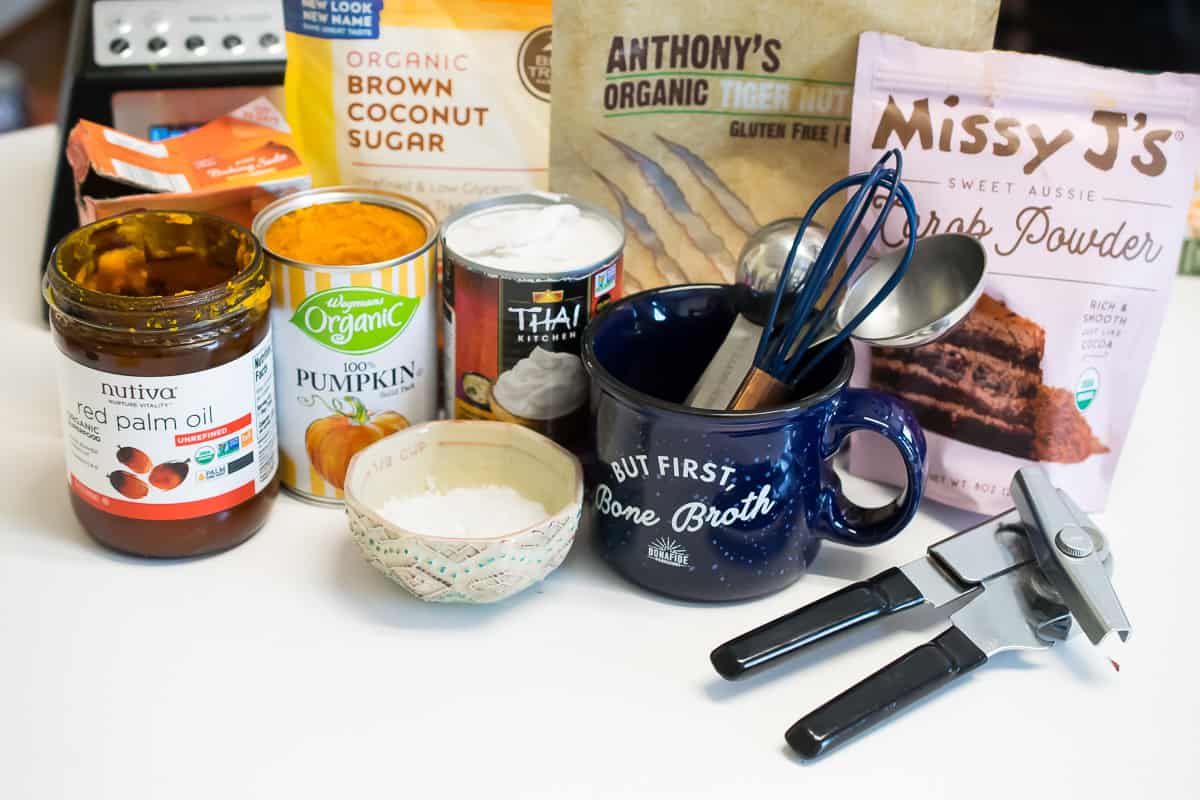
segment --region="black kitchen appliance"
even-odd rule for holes
[[[42,265],[59,239],[78,225],[72,176],[64,154],[67,135],[78,120],[85,118],[146,139],[159,140],[191,129],[264,94],[283,109],[282,86],[285,64],[282,0],[76,0],[60,98],[59,133],[55,175]]]

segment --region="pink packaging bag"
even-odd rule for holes
[[[854,382],[900,396],[912,406],[926,432],[929,447],[926,497],[972,511],[995,513],[1012,506],[1007,486],[1017,468],[1040,461],[1054,482],[1088,511],[1102,511],[1160,328],[1180,250],[1200,142],[1200,76],[1135,74],[1047,57],[1005,52],[967,52],[924,47],[892,35],[865,33],[860,36],[851,125],[850,172],[868,170],[887,147],[904,151],[904,179],[918,203],[920,236],[962,231],[981,240],[989,258],[985,294],[964,323],[944,339],[916,349],[860,348]],[[903,472],[882,443],[860,436],[850,449],[849,468],[855,475],[902,484]],[[877,247],[896,248],[904,240],[903,215],[892,214]]]

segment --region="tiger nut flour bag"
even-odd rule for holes
[[[1200,142],[1200,75],[1135,74],[1040,56],[1001,52],[970,53],[924,47],[897,37],[870,33],[860,39],[850,148],[852,169],[869,168],[886,148],[900,147],[904,155],[904,178],[917,202],[920,235],[965,231],[985,245],[988,269],[983,297],[965,321],[946,338],[918,349],[860,349],[856,382],[897,394],[912,406],[928,437],[927,497],[989,514],[1012,506],[1006,490],[1016,468],[1041,461],[1054,482],[1088,511],[1102,510],[1161,324],[1180,251]],[[904,475],[870,436],[852,445],[849,468],[858,475],[901,483]],[[898,247],[904,235],[893,214],[881,235],[883,246]]]
[[[756,2],[671,0],[554,0],[554,98],[551,129],[551,188],[602,204],[623,220],[626,227],[625,277],[628,292],[665,284],[733,280],[735,259],[750,232],[776,218],[801,215],[826,186],[847,174],[852,86],[858,35],[865,30],[887,30],[933,45],[970,49],[991,48],[1000,0],[760,0]]]
[[[285,85],[288,118],[317,185],[350,184],[394,190],[422,201],[442,220],[452,209],[485,196],[545,187],[548,152],[551,0],[284,0],[288,58]]]

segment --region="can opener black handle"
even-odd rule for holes
[[[980,665],[997,652],[1012,649],[1046,649],[1064,636],[1074,617],[1094,644],[1115,631],[1124,641],[1131,627],[1107,574],[1111,556],[1099,530],[1068,496],[1054,488],[1039,467],[1020,469],[1011,485],[1017,508],[930,547],[923,558],[851,586],[725,643],[712,652],[713,666],[727,679],[736,679],[846,629],[925,602],[938,607],[968,596],[970,600],[951,616],[952,627],[927,644],[919,646],[799,720],[786,734],[787,741],[805,760],[821,756]]]
[[[804,760],[814,759],[880,723],[919,700],[985,663],[988,657],[970,638],[954,626],[930,641],[915,648],[799,720],[784,735],[788,743]]]
[[[778,660],[822,639],[835,635],[848,628],[919,605],[924,601],[922,594],[898,568],[891,568],[871,578],[850,585],[821,599],[739,636],[717,647],[710,655],[711,662],[719,674],[728,680],[738,680],[773,665]]]

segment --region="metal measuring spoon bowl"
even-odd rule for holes
[[[977,239],[963,234],[941,234],[917,240],[911,261],[903,278],[883,302],[872,311],[852,332],[853,338],[868,345],[907,348],[929,343],[947,334],[963,320],[975,305],[983,291],[987,252]],[[880,258],[854,281],[837,312],[836,328],[843,329],[877,293],[890,277],[903,256],[903,248]]]
[[[749,237],[739,256],[734,288],[734,298],[738,313],[722,344],[685,400],[685,405],[713,409],[725,408],[745,375],[753,366],[755,353],[762,334],[762,326],[770,312],[778,282],[801,224],[801,218],[783,218],[762,227]],[[793,298],[825,242],[826,228],[810,222],[799,247],[788,281],[789,291],[784,298]]]
[[[770,222],[757,230],[748,238],[738,257],[734,284],[738,287],[738,304],[743,313],[749,313],[760,325],[769,310],[779,279],[802,221],[800,217],[787,217]],[[810,222],[798,249],[788,282],[788,294],[794,296],[825,243],[827,231],[823,226]]]

